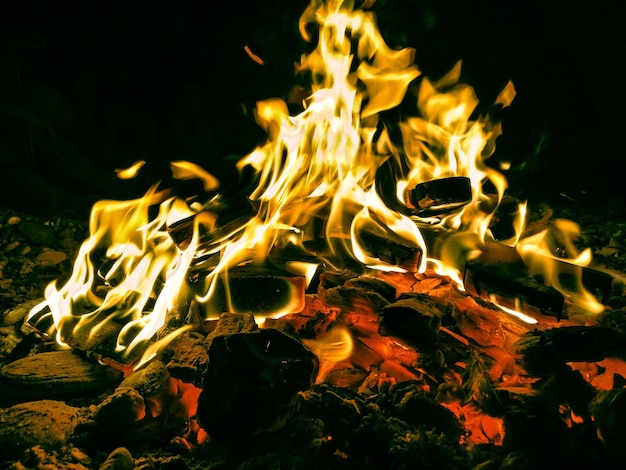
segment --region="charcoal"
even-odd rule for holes
[[[444,312],[449,311],[451,307],[436,299],[424,294],[417,294],[411,295],[403,294],[398,300],[385,306],[382,311],[379,324],[379,333],[384,336],[392,336],[406,341],[417,348],[435,345],[438,341],[438,334]]]
[[[625,352],[622,334],[610,328],[595,326],[566,326],[538,331],[530,331],[513,344],[513,352],[522,356],[521,361],[524,367],[529,373],[540,376],[548,374],[568,362],[598,362],[609,356],[623,356]]]
[[[362,287],[345,285],[347,286],[339,286],[327,289],[320,293],[320,297],[327,305],[338,308],[344,311],[356,313],[358,312],[367,314],[372,312],[376,314],[382,313],[383,308],[390,302],[379,293]]]
[[[136,469],[132,455],[129,450],[123,447],[120,447],[115,449],[108,455],[106,459],[99,468],[99,470],[132,470]]]
[[[347,286],[357,287],[373,291],[378,293],[388,301],[393,302],[397,296],[396,288],[384,280],[371,276],[363,275],[356,278],[348,279],[345,284]]]
[[[204,337],[196,332],[183,332],[176,337],[169,343],[165,347],[161,352],[162,359],[172,377],[179,379],[185,382],[200,386],[208,361],[208,353]]]
[[[315,380],[318,368],[318,359],[296,339],[277,330],[269,328],[251,332],[215,337],[209,350],[209,362],[198,404],[197,416],[201,425],[213,439],[229,443],[242,442],[242,437],[249,437],[277,430],[283,427],[295,411],[298,400],[298,393],[311,387]]]
[[[100,403],[96,407],[93,417],[94,421],[107,430],[112,431],[126,429],[142,419],[146,416],[146,404],[142,396],[135,389],[128,387],[119,387],[115,392],[108,396]]]

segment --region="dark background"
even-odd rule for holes
[[[238,183],[233,163],[265,138],[251,116],[256,100],[286,95],[295,81],[293,64],[306,48],[297,30],[297,21],[308,2],[304,0],[268,0],[264,2],[136,1],[4,0],[0,5],[0,205],[35,214],[86,216],[96,199],[140,197],[151,184],[168,177],[168,161],[183,159],[198,163],[233,188]],[[481,103],[490,104],[503,86],[512,79],[518,92],[512,106],[502,113],[504,130],[492,161],[509,160],[515,164],[509,175],[512,194],[531,199],[597,199],[622,197],[626,98],[622,70],[626,49],[622,24],[626,16],[622,1],[571,2],[564,8],[539,0],[523,1],[379,0],[373,5],[383,35],[391,47],[415,47],[417,64],[426,75],[435,79],[463,59],[463,79],[474,87]],[[137,180],[119,181],[113,171],[141,159],[149,162]],[[266,61],[263,66],[252,61],[243,51],[245,44]]]

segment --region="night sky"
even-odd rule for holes
[[[285,96],[295,81],[293,64],[306,48],[297,31],[297,20],[307,1],[271,0],[250,5],[246,2],[154,1],[82,1],[4,0],[0,6],[0,204],[32,212],[72,213],[82,216],[96,199],[136,197],[167,174],[167,162],[182,159],[199,163],[234,188],[238,183],[232,162],[249,151],[265,137],[252,118],[255,101],[272,96]],[[377,0],[374,6],[384,36],[391,47],[410,46],[416,48],[416,63],[425,74],[435,78],[463,59],[463,80],[474,87],[481,103],[489,103],[510,79],[519,91],[513,105],[502,114],[504,134],[499,140],[494,160],[510,160],[515,164],[509,180],[525,193],[548,197],[564,193],[621,194],[621,175],[616,171],[624,157],[622,137],[625,126],[622,63],[626,57],[622,23],[626,15],[622,1],[571,2],[565,10],[549,2]],[[143,159],[149,163],[137,181],[117,181],[113,170]],[[243,51],[245,44],[266,61],[263,66],[252,61]]]

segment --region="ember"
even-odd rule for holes
[[[0,445],[10,451],[1,457],[15,468],[47,465],[51,455],[84,468],[153,468],[170,465],[279,468],[313,466],[485,468],[554,466],[566,462],[614,464],[624,436],[608,417],[615,411],[621,420],[624,399],[618,393],[626,375],[626,313],[605,306],[614,277],[591,267],[591,249],[578,250],[579,226],[564,219],[531,220],[527,204],[508,195],[506,176],[487,164],[502,128],[493,115],[512,104],[517,91],[509,82],[490,106],[481,111],[475,89],[461,81],[461,62],[437,81],[423,75],[414,62],[414,49],[391,49],[383,39],[372,12],[342,0],[312,0],[300,17],[300,33],[312,46],[295,67],[304,86],[289,95],[302,97],[297,110],[278,97],[258,102],[254,116],[268,139],[237,162],[236,169],[253,182],[235,193],[199,165],[185,161],[171,162],[171,176],[179,187],[152,186],[140,199],[123,201],[100,200],[92,207],[88,237],[80,244],[70,275],[49,284],[40,303],[5,313],[4,320],[23,349],[10,352],[1,370]],[[135,452],[146,447],[166,447],[170,456],[156,464],[134,458]],[[142,162],[116,171],[119,178],[134,179],[143,168]],[[261,66],[265,61],[246,45],[246,53]],[[557,442],[543,450],[549,437]]]

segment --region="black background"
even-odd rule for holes
[[[285,96],[295,81],[294,64],[306,47],[299,35],[296,23],[307,2],[303,0],[268,0],[264,2],[136,1],[80,1],[6,0],[0,4],[0,205],[35,213],[83,216],[97,199],[134,197],[143,194],[151,184],[168,176],[167,162],[182,159],[200,164],[231,186],[238,184],[232,163],[264,138],[251,113],[257,100],[274,96]],[[504,132],[492,161],[512,160],[511,191],[529,199],[619,197],[623,194],[624,122],[625,96],[622,69],[626,54],[623,1],[572,2],[564,6],[542,1],[457,1],[379,0],[373,4],[382,33],[391,47],[415,47],[417,64],[426,75],[436,78],[462,59],[464,81],[472,85],[482,103],[491,103],[502,87],[511,79],[518,92],[512,106],[503,113]],[[149,163],[136,181],[118,181],[113,170],[143,159]],[[244,52],[245,44],[265,60],[264,66],[253,62]]]

